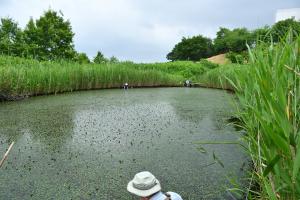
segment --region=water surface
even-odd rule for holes
[[[72,93],[53,96],[34,97],[23,101],[0,103],[0,156],[2,156],[12,140],[16,142],[10,154],[8,159],[0,170],[0,199],[134,199],[126,190],[127,183],[138,171],[147,170],[153,173],[161,182],[164,191],[175,191],[181,194],[184,199],[230,199],[226,190],[229,186],[227,176],[240,177],[245,173],[243,169],[246,158],[240,147],[233,145],[205,145],[206,153],[201,153],[193,142],[198,141],[237,141],[240,135],[226,121],[233,112],[232,95],[219,90],[192,88],[162,88],[154,89],[104,90]],[[224,167],[213,159],[213,153],[221,160]]]

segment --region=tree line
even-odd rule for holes
[[[296,21],[293,17],[276,23],[272,26],[267,26],[250,31],[245,28],[236,28],[232,30],[227,28],[221,27],[217,33],[215,39],[211,39],[207,37],[201,35],[195,36],[188,38],[183,37],[181,41],[177,44],[175,46],[169,54],[167,54],[167,59],[172,61],[181,60],[185,60],[198,61],[203,58],[207,58],[216,55],[229,52],[234,53],[241,53],[247,50],[247,44],[254,47],[257,41],[271,42],[269,41],[278,42],[282,39],[291,28],[296,36],[300,34],[300,21]]]
[[[0,54],[5,55],[16,56],[41,60],[70,60],[82,63],[89,63],[91,62],[86,53],[76,51],[73,42],[74,34],[69,20],[64,20],[63,12],[57,12],[50,9],[44,12],[40,18],[35,20],[31,18],[23,30],[18,25],[12,18],[2,18],[0,22]],[[181,41],[177,44],[167,56],[167,59],[172,61],[183,60],[199,61],[200,59],[223,53],[227,53],[235,58],[235,53],[243,53],[247,48],[246,44],[253,47],[257,41],[263,41],[268,42],[272,40],[279,43],[280,38],[284,37],[287,32],[291,27],[296,34],[300,34],[300,22],[292,18],[275,23],[273,26],[267,26],[250,31],[245,28],[236,28],[232,30],[222,27],[218,31],[214,40],[200,35],[187,38],[183,37]],[[114,56],[109,59],[104,56],[99,50],[93,60],[94,63],[117,62],[119,60]]]
[[[13,19],[8,17],[4,18],[1,18],[0,29],[0,54],[5,55],[16,56],[50,61],[55,60],[70,60],[82,63],[87,63],[91,62],[86,53],[77,52],[74,47],[74,43],[73,39],[75,34],[74,34],[69,20],[64,20],[62,12],[58,12],[51,10],[47,10],[39,19],[35,20],[31,18],[23,30],[21,29]],[[105,58],[99,50],[93,60],[94,63],[113,62],[119,61],[115,56],[109,59]]]

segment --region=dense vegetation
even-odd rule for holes
[[[254,174],[259,184],[261,193],[255,198],[280,199],[300,199],[300,92],[300,53],[299,49],[300,43],[300,37],[294,40],[291,33],[284,42],[277,44],[272,44],[268,47],[261,45],[250,52],[251,64],[248,70],[243,73],[239,73],[235,79],[235,89],[241,105],[241,109],[239,115],[244,127],[247,132],[246,139],[249,145],[249,149],[254,165],[255,170]]]
[[[30,19],[23,32],[18,26],[11,18],[5,18],[1,19],[0,34],[1,47],[0,49],[2,54],[26,57],[30,57],[41,60],[68,59],[72,59],[76,57],[76,53],[74,49],[73,38],[74,34],[72,31],[71,25],[69,21],[64,21],[63,17],[58,14],[57,12],[49,10],[50,11],[45,12],[43,16],[36,20]]]
[[[192,60],[197,61],[202,58],[206,58],[218,54],[232,52],[228,57],[232,62],[237,63],[241,63],[247,60],[247,48],[246,43],[250,46],[255,46],[257,40],[262,41],[270,43],[271,39],[275,43],[280,41],[285,35],[290,28],[294,31],[293,35],[298,35],[300,32],[300,22],[295,20],[292,18],[280,21],[270,27],[267,26],[250,31],[245,28],[236,28],[232,30],[222,27],[218,31],[214,40],[204,37],[200,35],[189,38],[184,38],[177,44],[175,46],[171,52],[167,55],[167,59],[172,61],[179,60]],[[205,53],[203,52],[205,49]]]
[[[185,60],[198,61],[202,58],[207,58],[213,55],[213,47],[212,40],[203,36],[199,35],[200,36],[195,36],[191,38],[183,38],[181,42],[175,45],[174,49],[167,55],[167,59],[172,61],[177,60]]]
[[[80,64],[76,62],[72,62],[62,61],[58,62],[48,61],[39,61],[32,59],[25,59],[16,57],[0,56],[0,94],[3,93],[7,95],[20,95],[24,96],[29,95],[34,95],[47,94],[79,90],[107,88],[119,88],[126,82],[135,87],[144,86],[177,86],[181,84],[183,77],[175,72],[171,73],[164,72],[168,66],[167,64],[157,65],[157,69],[150,67],[142,68],[140,65],[129,62],[92,64]],[[190,65],[188,65],[182,69],[183,71]]]
[[[197,83],[205,73],[220,66],[204,60],[198,62],[184,61],[180,61],[164,63],[159,63],[139,64],[131,62],[121,62],[112,60],[108,61],[102,61],[103,57],[96,56],[93,63],[82,63],[67,61],[40,61],[33,59],[29,59],[7,56],[0,56],[0,94],[13,95],[23,95],[21,96],[47,94],[70,91],[79,90],[122,87],[125,82],[128,82],[130,86],[136,87],[143,86],[180,86],[185,79],[189,79]]]
[[[84,53],[76,52],[73,41],[75,33],[73,33],[71,25],[69,21],[63,19],[63,13],[51,10],[47,10],[39,19],[35,20],[31,18],[24,29],[19,28],[17,22],[10,18],[2,18],[0,25],[0,54],[3,55],[23,57],[49,61],[58,60],[64,60],[73,61],[81,63],[90,63],[88,56]]]
[[[238,116],[241,122],[240,126],[248,132],[244,137],[248,146],[249,154],[252,158],[254,170],[250,180],[251,186],[245,191],[248,199],[290,199],[295,200],[300,198],[300,108],[300,37],[294,38],[292,31],[287,38],[279,43],[261,43],[254,49],[249,51],[250,59],[249,64],[245,65],[225,65],[209,71],[202,76],[202,82],[211,87],[222,88],[229,88],[234,90],[239,100],[239,109]]]

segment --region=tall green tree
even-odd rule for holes
[[[1,54],[11,55],[14,56],[21,56],[23,52],[24,46],[23,33],[22,31],[18,26],[17,22],[10,18],[3,18],[1,19],[0,30],[0,48]]]
[[[172,61],[179,60],[185,60],[198,61],[202,58],[206,58],[212,55],[213,53],[213,49],[212,40],[206,37],[204,37],[200,35],[189,38],[187,38],[183,37],[181,41],[177,44],[175,46],[171,52],[167,55],[167,59]]]
[[[265,26],[254,30],[252,33],[252,37],[254,42],[259,41],[265,42],[267,43],[271,41],[271,27],[267,26]]]
[[[224,53],[230,51],[229,44],[228,46],[228,41],[226,39],[230,33],[231,31],[229,29],[222,27],[220,27],[220,30],[216,33],[217,37],[214,40],[214,48],[217,54],[218,53]]]
[[[81,64],[85,64],[90,63],[90,61],[87,55],[85,54],[87,53],[76,53],[75,58],[74,56],[74,61],[75,61]]]
[[[221,53],[225,53],[230,51],[235,52],[241,52],[247,49],[247,44],[251,45],[253,42],[253,35],[245,28],[238,28],[231,30],[224,28],[221,27],[219,31],[217,32],[217,36],[214,41],[215,50],[217,54]]]
[[[35,22],[31,17],[30,19],[26,26],[24,30],[24,40],[26,44],[25,49],[25,53],[27,57],[37,58],[39,54],[39,50],[38,39],[37,30]]]
[[[118,63],[119,61],[117,57],[113,56],[109,59],[110,64],[111,63]]]
[[[295,36],[300,34],[300,21],[297,21],[293,18],[288,18],[290,19],[283,20],[278,22],[272,26],[271,35],[272,33],[273,41],[276,42],[280,42],[283,37],[284,39],[289,30],[292,30]]]
[[[35,25],[31,19],[26,28],[27,42],[29,46],[35,50],[35,57],[42,60],[67,59],[73,59],[75,55],[73,40],[74,34],[70,23],[68,20],[64,20],[62,13],[58,14],[58,13],[52,10],[48,10],[38,19],[36,20]]]
[[[108,61],[100,51],[99,50],[93,60],[93,62],[98,64],[101,63],[106,63]]]

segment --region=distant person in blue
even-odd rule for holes
[[[174,192],[169,192],[165,193],[161,192],[161,187],[160,182],[156,179],[154,175],[149,172],[145,171],[138,173],[134,176],[133,180],[130,181],[127,186],[127,190],[131,193],[140,197],[140,200],[183,200],[181,196],[178,194]]]

